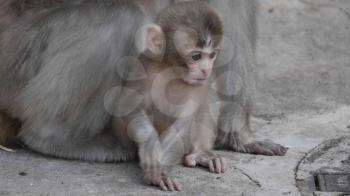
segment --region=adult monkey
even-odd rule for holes
[[[20,136],[28,146],[40,152],[61,157],[101,161],[115,161],[132,159],[135,155],[134,149],[121,146],[118,142],[107,130],[109,123],[110,116],[103,111],[104,109],[96,99],[101,99],[103,95],[92,96],[93,93],[100,93],[95,85],[86,80],[91,99],[87,100],[79,100],[78,106],[74,112],[61,112],[60,108],[65,108],[76,103],[72,101],[68,104],[60,105],[59,101],[55,95],[49,95],[48,99],[42,101],[37,97],[39,106],[34,113],[16,114],[16,103],[8,104],[19,89],[15,86],[25,83],[12,74],[11,70],[1,68],[0,91],[1,123],[4,127],[0,132],[0,141],[6,142],[10,138],[14,138],[17,129],[12,127],[13,122],[8,116],[18,118],[22,121],[31,123],[24,123],[24,127],[31,126],[31,131],[21,131]],[[222,97],[227,101],[227,105],[221,113],[218,132],[216,139],[216,147],[234,150],[240,152],[269,155],[282,155],[286,154],[286,148],[280,145],[268,142],[252,141],[249,119],[252,105],[251,95],[253,87],[249,73],[255,62],[254,56],[256,35],[255,12],[255,0],[208,0],[209,4],[213,6],[222,15],[225,35],[233,44],[233,58],[223,66],[219,67],[224,76],[220,76],[222,84]],[[2,65],[7,62],[13,65],[20,63],[25,66],[16,66],[26,79],[32,79],[40,67],[31,66],[35,64],[41,65],[43,60],[48,60],[47,53],[43,52],[48,42],[59,42],[59,37],[49,41],[50,28],[47,28],[47,32],[39,36],[20,38],[24,34],[19,34],[16,38],[13,33],[24,32],[20,23],[16,28],[8,29],[0,43],[8,52],[1,51],[0,58]],[[94,0],[77,0],[73,1],[53,0],[14,0],[19,16],[23,13],[33,15],[33,9],[38,10],[49,8],[49,16],[51,4],[55,8],[67,3],[84,4]],[[161,0],[135,0],[149,13],[156,13],[172,1]],[[58,117],[61,122],[56,124],[61,129],[60,136],[53,134],[52,125],[43,126],[40,121],[30,121],[37,115],[42,115],[47,119],[56,121]],[[129,34],[125,31],[115,32],[118,36],[118,56],[125,55],[129,44],[119,40],[127,40]],[[32,92],[30,88],[26,93],[29,97],[42,95],[48,95],[41,91]],[[69,93],[72,98],[75,90],[83,87],[71,86],[64,91]],[[26,50],[27,43],[32,48],[36,48],[37,54]],[[93,53],[98,60],[106,56],[102,53]],[[104,82],[106,72],[97,78],[100,83]],[[60,56],[61,60],[68,61],[74,56]],[[45,81],[37,81],[42,85],[39,89],[47,88]],[[89,57],[78,57],[79,64]],[[73,40],[69,40],[67,44],[80,41],[77,37]],[[75,132],[64,126],[75,126]],[[81,72],[72,72],[78,79]],[[101,4],[114,2],[110,1],[100,1]],[[13,38],[6,41],[7,36]],[[94,129],[94,132],[84,131]],[[47,74],[54,73],[48,70]],[[75,47],[70,47],[72,52]],[[16,57],[10,56],[17,53]],[[113,86],[104,86],[108,88]]]

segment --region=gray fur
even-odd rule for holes
[[[252,108],[252,98],[254,91],[253,68],[255,65],[255,51],[256,33],[255,10],[255,0],[237,0],[233,1],[229,0],[221,0],[220,3],[213,4],[222,14],[225,35],[232,41],[234,49],[234,54],[232,60],[225,66],[219,67],[220,71],[224,73],[228,71],[233,74],[225,78],[224,90],[223,91],[232,96],[224,96],[224,100],[226,101],[226,106],[222,112],[219,121],[219,129],[218,136],[216,141],[217,147],[228,147],[238,151],[244,151],[243,146],[251,137],[251,133],[249,119]]]
[[[103,97],[106,91],[122,82],[116,71],[117,62],[120,57],[134,55],[132,36],[143,21],[141,11],[137,8],[128,4],[126,0],[79,0],[65,1],[60,7],[55,4],[61,0],[52,0],[53,6],[34,4],[40,0],[31,0],[27,1],[15,0],[20,3],[32,2],[34,6],[28,7],[29,17],[18,18],[15,23],[4,31],[0,36],[0,111],[5,110],[13,117],[18,118],[22,121],[21,140],[29,147],[39,152],[58,157],[98,161],[116,161],[132,159],[137,155],[134,147],[126,147],[122,145],[109,129],[110,117],[103,106]],[[219,128],[216,141],[217,148],[223,148],[243,152],[272,155],[282,155],[286,152],[285,148],[277,144],[264,142],[254,142],[249,123],[252,106],[252,97],[254,93],[253,70],[255,63],[255,47],[256,37],[255,0],[207,0],[222,16],[225,34],[234,44],[234,57],[227,65],[218,67],[219,74],[232,70],[222,85],[223,89],[232,96],[222,96],[227,105],[221,113],[219,121]],[[157,0],[134,0],[138,2],[147,2],[149,12],[158,12],[171,1]],[[33,9],[45,9],[39,14],[33,14]],[[19,10],[25,12],[25,6]]]
[[[228,74],[222,86],[224,93],[232,96],[223,96],[226,103],[223,110],[220,115],[218,128],[218,134],[216,140],[216,147],[221,148],[234,150],[240,152],[269,155],[284,155],[287,149],[281,145],[269,142],[254,141],[254,136],[251,129],[250,122],[250,117],[252,112],[253,104],[252,99],[255,92],[254,76],[255,77],[254,69],[255,65],[255,52],[257,31],[256,18],[256,4],[255,0],[209,0],[210,4],[217,9],[222,16],[225,36],[233,42],[234,54],[232,60],[225,66],[219,67],[219,72]]]
[[[1,107],[22,121],[21,140],[28,146],[36,151],[60,157],[103,161],[118,160],[125,160],[133,157],[132,153],[125,153],[118,142],[113,142],[113,135],[106,130],[110,117],[103,105],[103,98],[106,92],[121,82],[121,78],[116,73],[116,63],[120,57],[134,55],[132,48],[132,36],[141,24],[143,16],[138,8],[125,5],[116,7],[101,7],[97,10],[92,6],[83,6],[57,9],[52,12],[29,19],[20,20],[1,35],[0,58],[0,95],[7,95],[1,97]]]

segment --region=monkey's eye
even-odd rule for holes
[[[192,56],[192,60],[197,61],[201,59],[202,57],[203,56],[199,53],[200,54],[196,54]]]
[[[209,58],[211,59],[215,58],[217,53],[215,52],[213,52],[209,54]]]

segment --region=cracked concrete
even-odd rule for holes
[[[297,184],[301,192],[305,195],[313,195],[316,191],[316,195],[327,194],[323,192],[337,191],[342,192],[340,191],[349,192],[350,190],[349,181],[346,179],[350,178],[346,176],[350,171],[350,137],[342,137],[340,138],[333,139],[324,142],[310,151],[300,162],[297,169],[296,178]]]
[[[226,173],[221,175],[211,174],[201,169],[186,168],[179,166],[174,169],[174,174],[182,185],[184,190],[178,195],[224,195],[265,196],[302,195],[296,186],[296,171],[298,163],[305,157],[307,153],[326,140],[350,135],[350,27],[350,0],[259,0],[259,34],[258,51],[256,107],[254,113],[253,126],[260,138],[266,138],[292,147],[285,157],[272,157],[251,155],[222,151],[217,152],[227,159],[229,168]],[[20,151],[13,153],[0,151],[0,195],[123,195],[174,195],[143,185],[139,175],[140,171],[136,163],[106,164],[89,163],[48,158],[26,151]],[[335,193],[314,193],[318,195],[335,195]]]

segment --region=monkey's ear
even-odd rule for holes
[[[157,25],[153,24],[148,24],[150,25],[145,25],[141,30],[138,35],[138,39],[136,43],[138,48],[140,52],[147,55],[147,57],[149,52],[152,57],[158,57],[162,55],[164,51],[165,45],[164,33],[163,32],[161,28]]]

